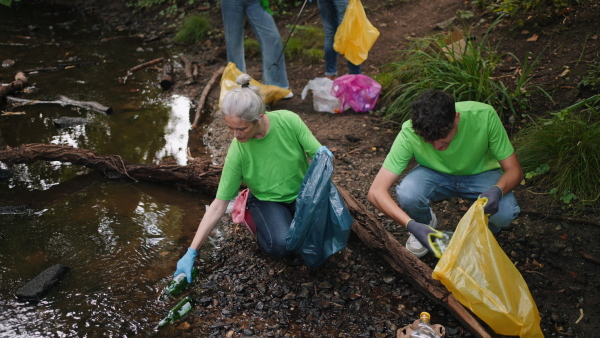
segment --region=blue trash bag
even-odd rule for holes
[[[349,237],[353,220],[347,209],[339,192],[331,180],[333,169],[333,163],[332,158],[323,152],[318,152],[313,159],[303,180],[296,202],[296,211],[286,241],[287,249],[294,251],[302,257],[306,265],[311,268],[316,268],[322,265],[327,258],[345,247]]]

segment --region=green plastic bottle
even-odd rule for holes
[[[166,295],[175,296],[181,293],[189,284],[186,277],[185,273],[181,273],[173,278],[173,279],[169,284],[164,292]],[[193,267],[192,272],[192,281],[198,277],[199,273],[197,269]]]
[[[170,309],[165,318],[160,321],[158,325],[159,329],[167,325],[175,322],[191,312],[195,305],[194,300],[190,296],[186,296],[172,308]]]

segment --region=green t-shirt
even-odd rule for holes
[[[510,156],[514,151],[507,134],[495,110],[489,105],[472,101],[456,102],[456,111],[460,113],[459,128],[457,133],[446,150],[442,151],[435,150],[432,145],[427,143],[419,136],[415,134],[411,120],[405,122],[400,132],[396,138],[384,162],[383,167],[399,175],[406,167],[413,156],[418,164],[443,173],[455,175],[472,175],[491,170],[500,168],[499,161],[503,160]]]
[[[229,147],[216,196],[220,200],[230,200],[236,197],[241,183],[245,183],[255,197],[262,201],[293,202],[296,198],[308,166],[307,154],[311,159],[321,145],[313,135],[298,115],[290,111],[280,110],[266,113],[270,121],[270,127],[266,137],[259,139],[252,138],[243,144],[233,139]]]

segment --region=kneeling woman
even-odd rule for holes
[[[175,274],[185,273],[191,283],[191,272],[198,249],[224,214],[230,200],[235,199],[242,182],[250,189],[247,206],[257,227],[257,237],[259,245],[268,253],[277,259],[289,256],[294,253],[286,249],[286,239],[295,211],[295,202],[302,182],[309,165],[308,157],[312,158],[318,150],[331,154],[328,149],[320,144],[297,114],[284,110],[265,112],[265,106],[257,88],[249,86],[250,76],[242,73],[236,81],[241,87],[227,93],[222,102],[222,107],[225,123],[234,137],[229,147],[216,196],[202,220],[186,255],[178,261]]]

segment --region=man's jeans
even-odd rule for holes
[[[420,223],[429,224],[431,217],[429,209],[431,201],[437,202],[452,197],[460,197],[474,202],[481,193],[495,185],[502,174],[501,170],[493,170],[474,175],[467,175],[461,176],[445,174],[419,165],[410,171],[396,188],[396,193],[400,206],[411,218]],[[501,228],[506,227],[516,218],[520,210],[513,192],[505,195],[500,202],[498,213],[490,216],[488,226],[492,233],[500,232]]]
[[[295,201],[291,203],[260,201],[249,192],[247,206],[257,227],[257,237],[259,245],[269,254],[276,258],[283,258],[294,253],[294,251],[288,251],[286,247],[286,240],[295,212]]]
[[[325,62],[326,67],[325,76],[337,76],[337,68],[338,54],[333,47],[335,35],[338,27],[342,21],[348,4],[348,0],[317,0],[317,2],[321,17],[324,31],[325,41],[324,39]],[[348,61],[348,66],[349,74],[361,74],[361,65],[355,65]]]
[[[262,56],[262,73],[263,71],[262,84],[275,85],[284,88],[289,88],[284,57],[281,53],[282,49],[281,37],[273,18],[262,6],[259,0],[222,0],[221,5],[227,52],[227,60],[236,64],[237,68],[246,74],[246,69],[244,51],[244,19],[246,15],[250,24],[259,42]]]

